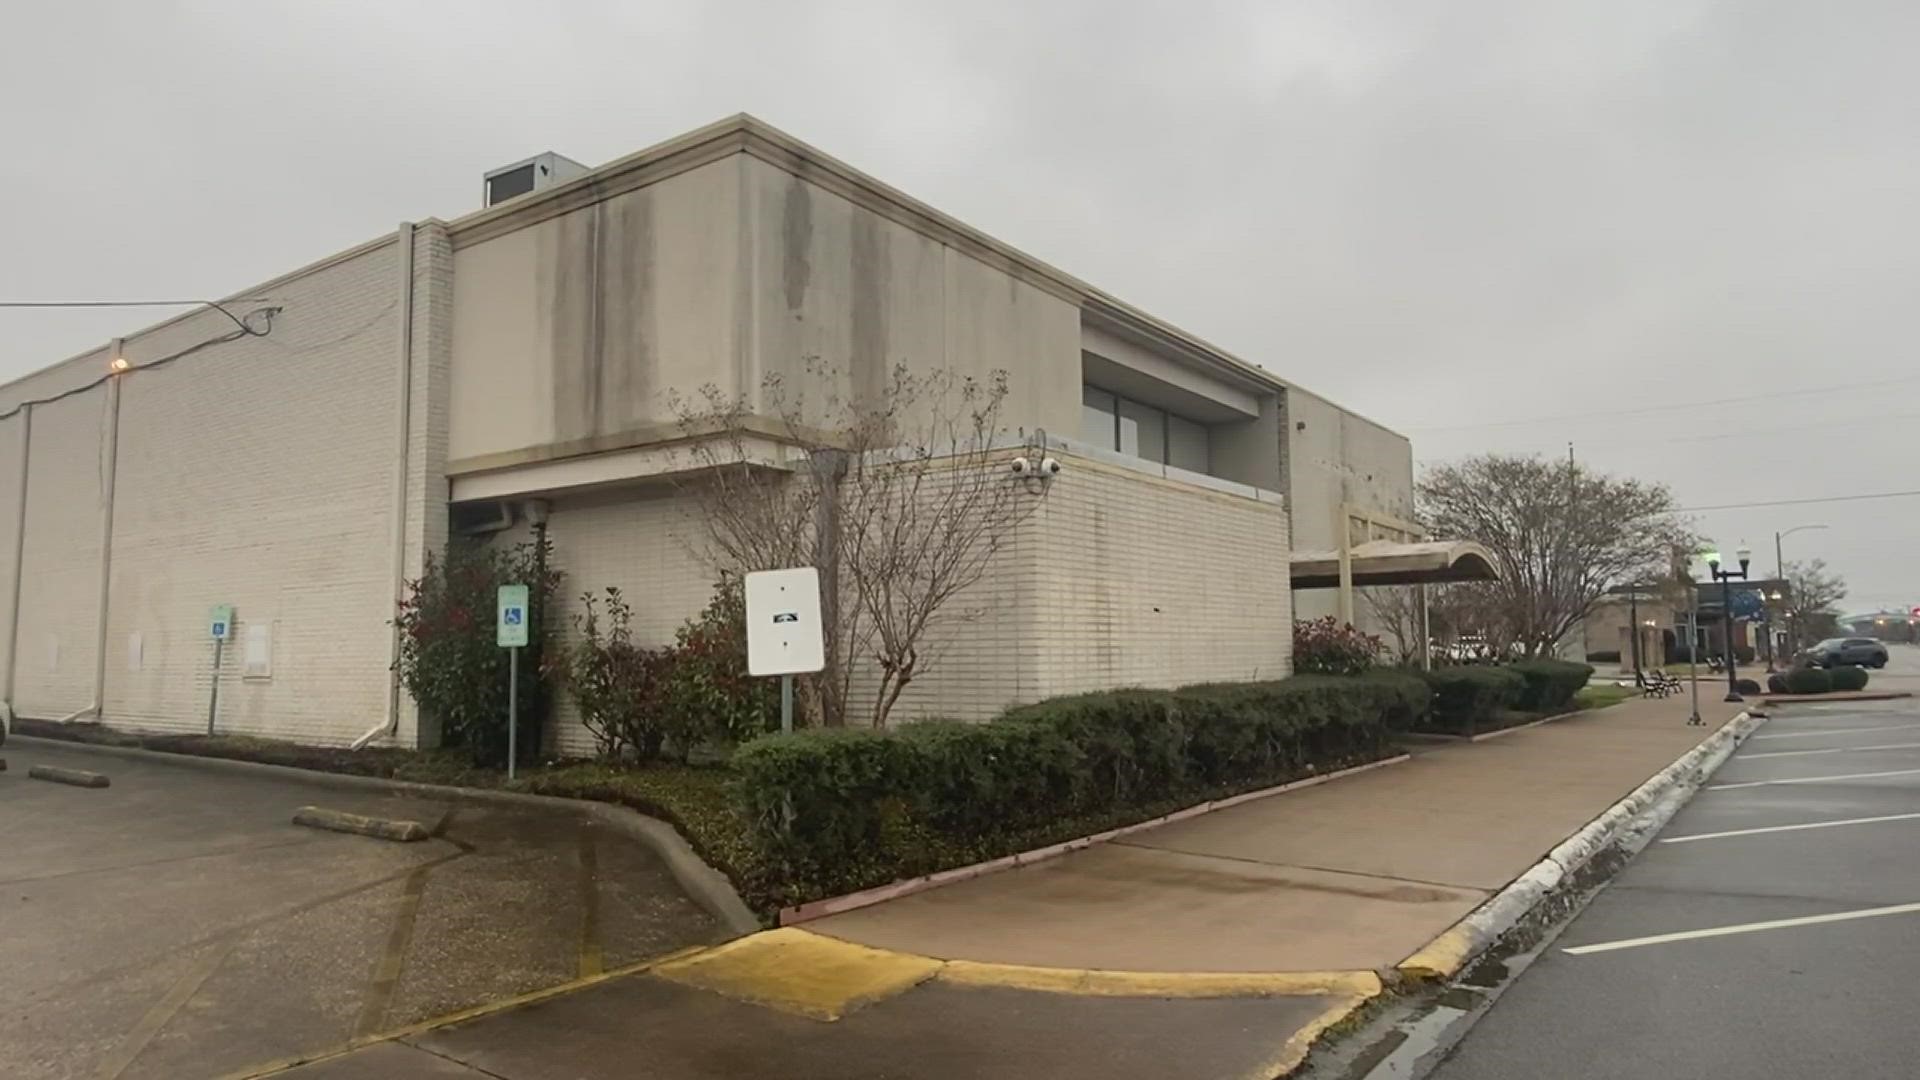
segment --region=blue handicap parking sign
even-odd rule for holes
[[[508,625],[513,626],[520,625],[522,621],[522,609],[514,607],[508,607],[503,614],[503,621]]]

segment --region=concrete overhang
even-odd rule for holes
[[[806,456],[793,445],[761,436],[748,436],[736,447],[717,452],[697,453],[688,441],[522,464],[450,477],[450,501],[455,503],[535,497],[555,497],[601,489],[666,484],[707,471],[716,460],[734,460],[761,468],[792,472]]]
[[[1357,587],[1498,580],[1490,553],[1478,543],[1446,540],[1411,542],[1376,540],[1358,544],[1351,550],[1352,582]],[[1300,551],[1291,557],[1291,584],[1294,589],[1333,588],[1340,586],[1340,560],[1338,551]]]

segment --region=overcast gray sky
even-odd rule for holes
[[[16,10],[0,43],[0,300],[223,295],[411,220],[474,209],[482,170],[549,148],[593,165],[736,111],[748,111],[1121,297],[1411,435],[1419,462],[1488,450],[1575,453],[1592,466],[1668,482],[1688,507],[1914,489],[1920,415],[1915,319],[1920,258],[1920,5],[1910,0],[1540,0],[926,3],[512,2],[66,0]],[[1823,556],[1852,583],[1849,611],[1920,602],[1919,498],[1712,511],[1700,523],[1726,549],[1748,540],[1771,571],[1773,530],[1825,523],[1788,541],[1788,558]],[[149,313],[0,311],[0,379],[27,372],[152,321]]]

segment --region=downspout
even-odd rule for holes
[[[117,449],[121,394],[120,361],[123,357],[124,339],[117,338],[112,341],[109,361],[115,372],[108,382],[106,447],[104,453],[106,468],[103,490],[103,506],[101,532],[100,579],[96,615],[96,667],[93,698],[90,706],[62,718],[60,722],[67,723],[90,713],[98,721],[103,713],[112,548],[112,541],[117,470]]]
[[[406,529],[410,436],[414,252],[415,225],[404,222],[398,229],[399,265],[397,408],[394,487],[392,511],[392,591],[387,616],[391,622],[406,591]],[[389,675],[383,720],[354,740],[349,748],[359,750],[378,738],[396,735],[401,711],[398,665],[401,640],[397,623],[391,631]]]
[[[20,607],[24,561],[24,550],[33,406],[30,402],[22,407],[22,428],[18,483],[18,497],[9,612],[10,616],[6,631],[7,670],[4,689],[4,699],[0,701],[0,709],[4,709],[4,721],[9,728],[16,717],[14,705],[18,656],[17,641],[20,622]]]

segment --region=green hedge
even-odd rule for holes
[[[1526,690],[1527,682],[1522,675],[1508,667],[1463,666],[1437,668],[1423,674],[1434,694],[1429,726],[1437,730],[1453,733],[1472,734],[1503,710],[1514,707]]]
[[[1161,813],[1167,809],[1386,756],[1394,729],[1414,724],[1428,709],[1427,683],[1404,672],[1383,671],[1355,677],[1303,675],[1275,682],[1199,685],[1172,691],[1131,690],[1075,695],[1017,708],[988,723],[922,722],[891,731],[812,731],[754,739],[734,753],[736,800],[756,850],[791,882],[788,903],[855,889],[1040,845]]]
[[[1509,668],[1521,676],[1525,684],[1514,707],[1530,712],[1552,712],[1567,709],[1580,689],[1586,686],[1595,669],[1587,664],[1551,659],[1514,662]]]
[[[1834,687],[1830,673],[1824,669],[1807,667],[1793,669],[1786,674],[1786,685],[1789,692],[1795,694],[1813,694],[1830,692]]]
[[[1850,665],[1828,669],[1832,689],[1836,691],[1856,691],[1865,689],[1870,677],[1864,667]]]

